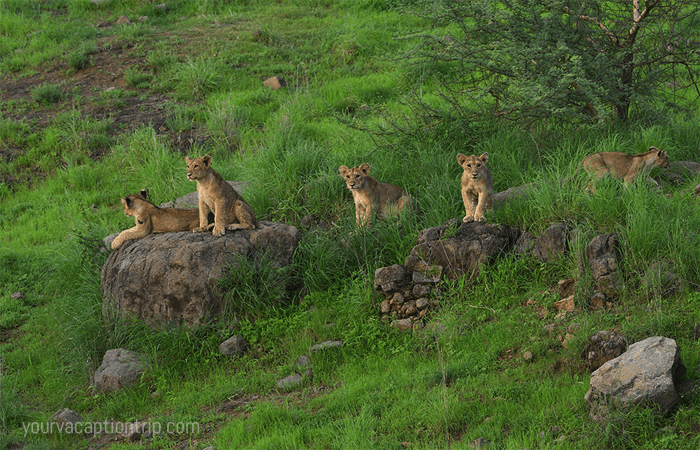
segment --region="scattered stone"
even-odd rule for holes
[[[481,437],[476,439],[469,444],[470,447],[478,449],[485,449],[489,447],[490,445],[490,441],[489,441],[485,438]]]
[[[168,6],[166,3],[162,3],[155,6],[155,9],[163,13],[167,12],[168,8]]]
[[[305,369],[308,369],[312,367],[312,363],[309,357],[304,355],[300,355],[294,364],[293,367],[294,370],[297,371]]]
[[[52,417],[52,421],[59,423],[75,423],[82,422],[83,418],[76,412],[67,408],[63,408],[55,413]]]
[[[142,23],[148,21],[150,19],[149,16],[140,16],[137,20]]]
[[[25,299],[25,295],[22,293],[18,291],[14,291],[10,296],[11,300],[12,299],[22,300]]]
[[[418,298],[420,299],[416,300],[415,305],[418,310],[422,310],[426,309],[429,305],[430,303],[428,299],[424,298]]]
[[[415,284],[412,291],[413,295],[418,298],[423,297],[428,297],[433,290],[433,287],[429,286],[430,285]]]
[[[278,90],[279,89],[287,86],[287,82],[286,81],[283,77],[279,77],[275,76],[276,77],[271,77],[263,81],[263,86],[264,85],[274,90]]]
[[[522,356],[524,361],[528,362],[532,360],[534,357],[533,353],[532,352],[528,350],[529,351],[525,351]]]
[[[410,318],[405,318],[407,319],[401,319],[393,321],[391,325],[397,328],[398,330],[403,331],[409,331],[413,329],[413,326]]]
[[[123,15],[119,17],[116,22],[117,25],[131,25],[132,22],[129,20],[127,16]]]
[[[424,261],[418,261],[413,265],[412,281],[417,284],[435,285],[441,280],[443,272],[443,267],[438,265],[433,265],[429,264]]]
[[[303,383],[303,377],[299,374],[295,373],[284,378],[277,381],[277,388],[285,390],[286,389],[292,389],[297,387]]]
[[[239,356],[245,353],[247,347],[247,343],[242,335],[235,335],[223,342],[219,346],[219,350],[223,355],[230,356]]]
[[[334,341],[328,340],[330,341],[325,341],[321,343],[313,345],[310,349],[310,352],[313,354],[322,351],[335,348],[340,348],[344,346],[344,342],[340,341]]]
[[[590,309],[593,311],[597,311],[605,309],[607,306],[606,297],[604,293],[600,292],[595,292],[592,296],[590,302]]]
[[[554,308],[558,310],[559,311],[573,311],[575,310],[575,306],[574,295],[569,296],[569,297],[559,301],[553,303]]]
[[[686,370],[680,358],[680,352],[675,340],[657,335],[631,345],[625,353],[605,363],[591,374],[590,390],[585,394],[585,400],[591,404],[613,401],[622,408],[637,406],[651,406],[658,412],[663,414],[675,407],[680,398],[675,386]]]
[[[148,368],[147,359],[144,355],[121,348],[108,350],[105,354],[101,363],[94,375],[94,386],[97,391],[106,392],[115,391],[127,386],[138,380],[144,371]]]
[[[596,333],[589,338],[589,344],[585,351],[585,359],[589,370],[594,371],[600,367],[605,363],[623,354],[628,346],[625,338],[614,331],[610,330],[603,330]]]
[[[557,289],[561,298],[566,298],[574,294],[575,290],[575,280],[572,278],[566,279],[560,280],[557,284]]]

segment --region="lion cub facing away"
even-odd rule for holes
[[[477,157],[476,155],[466,156],[461,153],[457,155],[457,161],[463,169],[461,181],[461,192],[466,213],[462,222],[479,221],[483,221],[485,211],[491,208],[494,196],[494,192],[492,176],[486,165],[489,156],[486,152]]]
[[[660,167],[665,169],[669,167],[669,159],[666,151],[657,149],[657,147],[651,146],[648,152],[631,155],[620,152],[605,152],[597,153],[587,156],[582,160],[581,165],[587,172],[597,179],[609,174],[617,178],[623,178],[625,186],[633,182],[636,176],[640,174],[646,175],[654,167]],[[659,185],[655,180],[651,179],[657,186]],[[591,188],[590,183],[588,188]]]
[[[142,238],[152,233],[178,232],[192,230],[199,226],[199,214],[197,209],[160,208],[147,200],[148,191],[144,189],[137,194],[132,194],[127,197],[122,197],[121,201],[123,205],[125,215],[134,217],[136,226],[123,231],[113,240],[111,247],[115,250],[121,247],[126,240]]]
[[[224,235],[226,230],[253,229],[257,228],[257,222],[252,208],[235,190],[232,186],[228,183],[211,167],[212,158],[209,154],[201,157],[192,159],[186,156],[187,172],[187,178],[191,181],[196,181],[199,200],[198,206],[199,212],[199,227],[195,228],[192,232],[203,232],[213,228],[212,234],[218,237]],[[209,225],[208,213],[210,209],[214,215],[214,223]]]
[[[357,167],[349,168],[344,165],[340,165],[339,172],[341,177],[345,179],[347,187],[352,193],[356,209],[356,223],[360,226],[368,226],[375,208],[378,208],[379,217],[384,218],[390,214],[395,213],[410,206],[410,197],[404,190],[392,184],[381,182],[369,175],[370,171],[370,164],[364,163]]]

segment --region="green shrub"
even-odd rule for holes
[[[54,84],[42,84],[32,90],[31,94],[33,99],[40,104],[44,105],[48,105],[57,103],[63,100],[64,96],[59,86]]]

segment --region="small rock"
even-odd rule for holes
[[[227,356],[238,355],[245,353],[247,346],[246,342],[243,336],[239,335],[236,335],[223,342],[219,345],[219,350],[222,354]]]
[[[82,422],[83,418],[76,412],[67,408],[63,408],[55,413],[52,417],[52,421],[59,423],[73,423]]]
[[[412,329],[412,326],[411,319],[405,318],[407,319],[402,319],[396,320],[392,322],[392,325],[401,331],[408,331]]]
[[[300,355],[294,364],[293,367],[294,370],[305,369],[309,369],[312,365],[311,361],[309,357],[304,355]]]
[[[15,299],[21,300],[25,299],[25,295],[18,291],[14,291],[10,296],[10,298]]]
[[[140,16],[137,20],[140,22],[145,22],[149,20],[149,16]]]
[[[418,298],[420,299],[416,300],[415,305],[418,310],[423,310],[429,306],[429,300],[425,298]]]
[[[564,299],[553,303],[553,306],[559,311],[575,311],[575,307],[574,296],[572,295]]]
[[[162,3],[155,6],[155,9],[161,12],[167,12],[168,8],[168,7],[166,3]]]
[[[131,21],[129,20],[127,16],[123,15],[119,17],[116,22],[117,25],[131,25]]]
[[[534,356],[532,352],[530,351],[525,351],[522,356],[524,361],[528,362],[532,360]]]
[[[314,345],[309,349],[312,354],[317,352],[334,348],[339,348],[344,346],[344,342],[340,341],[325,341]]]
[[[277,381],[277,389],[291,389],[296,387],[300,385],[303,381],[302,375],[295,373]]]
[[[277,90],[288,85],[287,84],[286,80],[282,77],[278,77],[274,76],[276,77],[271,77],[264,81],[263,84],[268,87],[274,90]]]
[[[486,438],[481,437],[476,439],[469,444],[470,447],[478,449],[485,449],[489,447],[490,443]]]
[[[591,311],[599,311],[605,309],[606,305],[606,297],[604,293],[600,292],[596,292],[591,296],[590,307]]]

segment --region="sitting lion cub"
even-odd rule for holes
[[[211,167],[212,158],[209,154],[203,157],[191,159],[186,156],[187,172],[187,178],[191,181],[196,181],[199,200],[199,227],[195,228],[192,232],[202,232],[207,231],[213,227],[213,235],[218,237],[224,235],[226,230],[253,229],[257,228],[257,222],[252,208],[235,190],[232,186],[228,183]],[[208,214],[210,209],[214,215],[214,223],[209,225]]]
[[[379,181],[370,175],[370,164],[364,163],[358,167],[349,168],[342,164],[339,169],[340,176],[345,179],[347,187],[352,193],[356,209],[356,223],[360,226],[368,226],[375,208],[378,208],[380,217],[385,217],[389,214],[410,207],[410,198],[407,193],[397,186]]]
[[[125,240],[142,238],[152,233],[181,232],[195,229],[199,224],[199,212],[195,209],[165,208],[160,208],[147,200],[148,191],[144,189],[137,194],[132,194],[127,197],[122,197],[121,201],[123,205],[125,215],[134,217],[136,226],[121,232],[111,243],[111,247],[115,250],[121,247]]]
[[[657,147],[651,146],[647,152],[631,155],[620,152],[602,152],[593,154],[586,157],[582,160],[581,165],[587,172],[597,179],[611,173],[615,178],[623,178],[625,186],[633,182],[636,176],[640,174],[645,175],[654,167],[661,167],[665,169],[669,167],[669,159],[666,151],[657,149]],[[657,186],[659,185],[655,180],[651,179]]]
[[[479,221],[483,221],[486,209],[490,209],[492,205],[494,194],[492,175],[486,165],[489,156],[486,152],[479,156],[473,155],[467,157],[461,153],[457,155],[458,164],[464,169],[461,180],[461,192],[466,213],[462,222]]]

